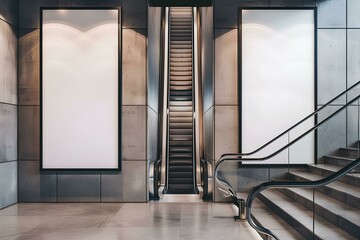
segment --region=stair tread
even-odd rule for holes
[[[332,172],[336,172],[343,168],[344,167],[328,164],[313,164],[309,165],[309,166],[322,169],[327,170]],[[351,174],[347,174],[346,176],[350,176],[355,178],[359,178],[360,180],[360,173],[349,173]]]
[[[330,156],[326,156],[324,157],[331,158],[340,159],[352,161],[356,159],[354,158],[345,157],[341,156],[329,155]]]
[[[333,213],[333,214],[338,215],[359,226],[360,226],[360,210],[352,207],[327,195],[317,191],[315,191],[315,204],[327,209]],[[313,189],[291,188],[286,189],[303,197],[312,202],[313,202]]]
[[[338,191],[347,193],[359,198],[360,198],[360,194],[359,187],[358,187],[338,181],[335,181],[331,183],[326,186],[336,189]],[[293,170],[295,171],[291,171],[291,174],[295,174],[296,175],[307,179],[313,181],[319,180],[323,178],[325,177],[323,177],[318,175],[307,171],[300,171]]]
[[[256,199],[253,204],[257,206],[253,208],[252,212],[253,218],[257,221],[262,225],[270,229],[279,239],[294,240],[303,239],[303,236],[301,235],[294,229],[283,219],[274,212],[269,208],[262,202],[260,200]]]
[[[306,228],[311,232],[313,228],[313,215],[312,211],[311,211],[285,196],[285,195],[277,193],[277,190],[267,190],[259,194],[271,201],[281,209],[288,214],[293,218],[297,220]],[[319,216],[316,216],[315,229],[315,234],[322,239],[358,239],[344,231],[333,224],[327,221],[323,218]]]

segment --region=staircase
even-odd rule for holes
[[[193,136],[194,131],[193,120],[193,34],[193,16],[191,7],[170,7],[170,67],[169,100],[168,104],[169,108],[169,126],[168,163],[168,184],[167,193],[178,194],[190,194],[195,193],[194,181]]]
[[[263,213],[259,215],[255,213],[254,216],[259,223],[273,230],[280,239],[299,239],[298,234],[301,234],[302,238],[308,239],[360,239],[360,176],[359,169],[355,169],[355,172],[351,173],[328,185],[316,189],[314,199],[312,189],[300,189],[296,188],[288,189],[266,190],[259,194],[259,199],[269,208],[273,215],[276,214],[283,219],[275,219],[269,226],[269,219],[265,219]],[[359,157],[360,150],[357,144],[350,148],[341,148],[332,155],[323,157],[319,164],[310,165],[305,169],[289,171],[288,177],[290,180],[303,181],[311,181],[318,180],[337,171],[355,159]],[[282,230],[291,228],[296,229],[296,234],[293,230],[285,232],[270,227],[276,225],[274,222],[290,224]],[[315,210],[315,225],[314,223],[315,234],[313,238],[313,207]],[[258,202],[261,208],[262,203]]]

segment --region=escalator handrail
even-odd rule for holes
[[[348,92],[353,89],[360,84],[360,80],[358,82],[339,94],[324,105],[319,108],[315,111],[304,118],[289,128],[261,146],[255,150],[245,153],[228,153],[221,155],[218,159],[218,161],[223,158],[231,156],[233,157],[236,156],[247,156],[252,155],[258,152],[277,140],[281,137],[295,128],[318,113],[326,107]]]
[[[351,163],[334,173],[326,177],[319,180],[313,181],[305,181],[301,182],[295,181],[285,181],[287,182],[275,181],[262,183],[251,190],[246,201],[246,215],[248,223],[257,231],[272,237],[278,240],[279,238],[270,230],[266,228],[255,223],[253,219],[251,214],[252,204],[255,199],[260,192],[267,189],[274,188],[312,188],[324,186],[329,184],[348,173],[355,168],[360,165],[360,157]]]

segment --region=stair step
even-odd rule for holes
[[[192,53],[192,49],[170,49],[170,52],[171,54],[176,53]]]
[[[171,71],[192,71],[192,67],[171,67],[171,69],[170,67]],[[187,53],[184,55],[189,55]]]
[[[313,197],[314,197],[315,201],[315,213],[348,233],[360,239],[360,210],[351,207],[322,193],[317,191],[314,192],[315,196],[313,194],[313,189],[298,189],[300,188],[289,189],[285,188],[280,190],[284,195],[303,206],[312,211],[313,207]]]
[[[193,166],[192,157],[191,155],[190,157],[176,158],[170,157],[169,165],[172,166]]]
[[[190,53],[173,53],[169,55],[171,56],[169,57],[174,58],[192,58],[192,54]],[[188,71],[191,71],[192,69],[193,68],[188,68]],[[183,69],[180,70],[183,71]]]
[[[170,100],[173,101],[188,101],[192,100],[192,96],[170,96]]]
[[[193,139],[193,136],[191,135],[170,135],[169,138],[170,141],[177,141],[181,140],[185,141],[189,141]]]
[[[170,91],[170,95],[173,96],[192,96],[192,91]],[[191,108],[192,110],[192,107]]]
[[[287,222],[296,230],[307,239],[344,239],[353,240],[358,239],[339,228],[319,216],[316,216],[315,223],[315,234],[314,238],[313,237],[313,215],[312,211],[311,211],[281,194],[276,190],[266,190],[259,194],[258,197],[261,201],[276,213],[281,216]]]
[[[170,123],[170,129],[187,129],[191,128],[191,129],[193,128],[193,124],[191,123]]]
[[[170,153],[191,153],[191,155],[193,151],[192,147],[171,147],[169,150]]]
[[[339,157],[343,157],[347,158],[356,159],[360,157],[360,149],[358,148],[341,148],[337,150],[334,155]]]
[[[192,141],[182,141],[170,140],[170,147],[182,147],[184,146],[189,147],[191,146],[192,148],[193,144]]]
[[[169,184],[191,184],[193,183],[193,179],[191,178],[169,178],[168,181],[169,179]]]
[[[170,67],[190,67],[192,66],[192,62],[170,62]]]
[[[191,117],[193,116],[192,113],[193,112],[171,112],[169,113],[170,117]]]
[[[177,41],[171,40],[170,43],[172,45],[182,45],[191,46],[192,45],[192,41]]]
[[[184,184],[179,186],[179,184],[172,184],[168,186],[167,194],[196,194],[196,192],[194,190],[194,186],[192,185],[185,185]]]
[[[188,159],[192,160],[193,154],[191,153],[170,153],[170,155],[169,155],[172,160],[178,159],[181,160],[190,160]]]
[[[285,221],[273,211],[264,204],[264,203],[257,199],[253,203],[257,205],[252,208],[252,215],[254,222],[261,225],[266,227],[272,231],[279,239],[294,240],[303,239],[304,237],[294,229]],[[259,233],[263,239],[267,239],[267,235],[262,235],[264,234]]]
[[[320,163],[326,164],[339,166],[344,167],[346,166],[355,160],[356,159],[343,157],[333,156],[324,156],[320,161]],[[356,167],[355,170],[356,172],[360,172],[360,167]]]
[[[192,76],[192,71],[171,71],[170,74],[170,76]]]
[[[193,121],[192,115],[188,117],[174,117],[170,116],[169,122],[172,123],[192,123]]]
[[[192,81],[177,81],[173,80],[170,82],[170,86],[192,86]]]
[[[313,165],[309,165],[308,167],[310,171],[311,172],[315,173],[324,177],[328,176],[340,170],[343,167],[333,165],[325,164],[317,164]],[[338,179],[338,181],[339,181],[356,186],[360,186],[360,173],[349,173],[344,176]]]
[[[191,106],[185,106],[178,105],[174,106],[171,106],[169,107],[170,111],[175,112],[191,112],[193,111],[193,107]]]
[[[189,58],[170,58],[170,62],[174,63],[183,62],[188,62],[192,63],[192,59],[191,57]],[[184,47],[188,47],[190,46],[191,48],[191,45],[187,46],[188,45],[184,45]],[[177,44],[176,47],[179,47]]]
[[[170,101],[170,106],[192,106],[192,102],[190,101],[184,101],[180,102],[174,101]]]
[[[188,91],[192,90],[192,86],[170,86],[170,90],[175,91]]]
[[[192,81],[192,78],[194,77],[190,76],[170,76],[170,85],[171,85],[173,81],[183,81],[187,82]]]
[[[188,135],[192,135],[193,133],[193,129],[191,128],[187,128],[189,129],[169,129],[170,135],[173,136]]]
[[[173,172],[169,173],[169,178],[192,178],[193,176],[192,172]]]
[[[360,192],[358,187],[341,182],[336,181],[322,187],[317,188],[318,191],[328,195],[329,196],[353,207],[360,209]],[[322,179],[323,177],[313,173],[305,171],[292,171],[288,174],[290,174],[290,178],[296,181],[314,181]]]
[[[192,49],[192,45],[171,45],[171,48],[176,49]]]
[[[192,166],[169,166],[169,172],[192,172],[193,168]]]

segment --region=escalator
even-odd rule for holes
[[[195,181],[194,140],[194,121],[193,62],[193,13],[191,7],[171,7],[169,14],[169,71],[168,76],[169,80],[168,87],[168,127],[167,131],[168,135],[167,152],[168,169],[167,174],[168,178],[166,194],[192,194],[196,193]]]

